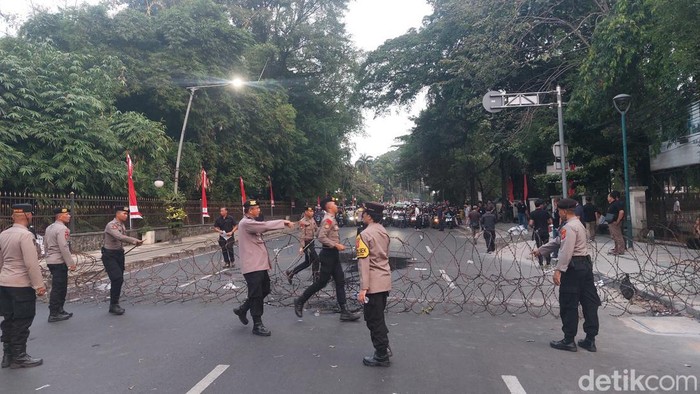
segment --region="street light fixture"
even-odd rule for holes
[[[628,159],[626,135],[626,127],[625,116],[630,107],[632,97],[627,94],[618,94],[613,99],[613,103],[615,108],[621,115],[622,138],[623,154],[624,179],[625,187],[625,219],[627,243],[629,249],[633,246],[632,237],[630,202],[629,177],[628,170]]]
[[[176,163],[174,181],[174,194],[178,194],[179,170],[185,132],[192,103],[195,92],[200,89],[215,87],[232,86],[237,89],[243,86],[245,83],[241,78],[235,78],[234,79],[223,83],[204,85],[192,86],[185,88],[190,91],[189,99],[184,119],[179,142]]]

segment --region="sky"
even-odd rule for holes
[[[387,40],[402,35],[410,29],[420,27],[423,17],[430,14],[432,10],[425,0],[351,0],[345,20],[347,30],[358,48],[367,51],[374,50]],[[363,154],[376,157],[394,149],[395,138],[409,133],[414,124],[409,118],[418,114],[425,104],[423,99],[419,98],[411,109],[391,108],[388,114],[375,118],[374,113],[368,110],[364,111],[365,124],[364,133],[352,139],[356,147],[352,155],[352,163]],[[97,3],[97,0],[0,0],[0,13],[8,13],[26,17],[29,13],[32,5],[53,9],[58,7],[73,6],[83,3]],[[7,32],[6,27],[0,26],[0,31]]]

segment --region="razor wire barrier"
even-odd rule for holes
[[[535,243],[526,235],[498,231],[495,253],[487,254],[483,238],[474,238],[461,232],[405,231],[391,238],[390,257],[393,281],[387,304],[389,312],[436,313],[453,314],[486,312],[494,315],[513,314],[528,314],[535,317],[558,316],[558,290],[552,283],[552,268],[540,268],[536,258],[531,255]],[[700,251],[677,246],[637,242],[633,253],[628,252],[624,257],[609,255],[606,251],[612,247],[612,240],[589,243],[596,285],[606,312],[617,317],[626,314],[676,314],[689,312],[693,305],[700,305]],[[123,288],[123,298],[126,303],[168,303],[194,300],[238,304],[245,300],[247,293],[245,281],[238,267],[237,246],[233,268],[224,268],[220,249],[215,240],[205,242],[178,245],[181,251],[166,256],[128,265]],[[297,253],[301,243],[296,235],[287,232],[265,236],[271,263],[271,293],[265,301],[270,305],[291,307],[295,299],[311,284],[312,275],[310,267],[294,276],[290,283],[285,272],[303,261],[304,256]],[[79,272],[69,277],[68,300],[74,302],[103,302],[109,299],[109,281],[99,258],[86,254],[76,254]],[[346,278],[346,290],[349,308],[356,311],[361,308],[356,299],[359,288],[359,275],[354,257],[354,238],[347,238],[343,240],[347,250],[340,254]],[[319,311],[336,310],[334,285],[330,284],[309,300],[305,307]],[[633,287],[630,299],[624,298],[619,288],[627,275]],[[50,284],[49,270],[44,270],[46,283]],[[129,254],[139,254],[137,247]]]

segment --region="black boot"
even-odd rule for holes
[[[26,353],[26,345],[14,345],[11,347],[12,353],[12,360],[10,366],[11,369],[25,368],[29,368],[38,366],[43,364],[43,359],[37,358],[38,359],[33,358]]]
[[[12,361],[12,354],[10,346],[8,343],[3,343],[3,355],[1,367],[6,368],[10,366]]]
[[[61,321],[68,320],[71,316],[67,314],[62,314],[59,313],[55,314],[50,314],[48,318],[48,322],[57,322]]]
[[[240,308],[234,308],[233,311],[234,314],[237,315],[242,324],[247,325],[249,324],[249,320],[247,318],[247,310],[243,309],[243,307],[238,307]]]
[[[298,298],[294,300],[294,310],[297,317],[301,318],[303,315],[303,305],[304,305],[299,298]]]
[[[255,322],[253,328],[252,333],[259,336],[269,336],[271,335],[271,331],[266,328],[263,324],[262,322]]]
[[[109,313],[117,315],[121,315],[125,313],[125,309],[124,309],[118,304],[110,304],[109,311]]]
[[[550,344],[551,347],[560,350],[564,350],[574,352],[578,351],[577,350],[576,344],[573,339],[565,338],[559,341],[551,341]]]
[[[593,338],[586,337],[585,339],[581,340],[578,341],[578,346],[587,350],[591,352],[596,352],[597,350],[595,342],[595,339]]]
[[[71,317],[73,316],[73,313],[65,311],[63,308],[64,307],[61,307],[59,313],[62,314],[70,315],[68,316]]]
[[[376,352],[371,356],[364,357],[363,362],[364,366],[370,366],[374,367],[377,366],[386,367],[390,366],[390,361],[389,356],[385,351],[383,355],[380,355],[378,351],[374,351]]]
[[[359,314],[355,314],[348,311],[345,304],[341,305],[340,306],[341,311],[340,314],[340,320],[343,321],[354,321],[359,320],[360,316]]]

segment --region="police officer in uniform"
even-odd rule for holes
[[[50,294],[48,322],[56,322],[69,319],[73,314],[65,311],[64,306],[66,297],[68,280],[68,270],[75,271],[76,265],[72,258],[69,245],[70,235],[70,231],[66,226],[71,220],[70,210],[66,208],[54,208],[55,222],[47,227],[44,238],[45,253],[46,253],[45,259],[52,276],[52,285]]]
[[[382,219],[383,205],[373,202],[367,202],[363,213],[362,220],[368,226],[356,237],[356,245],[358,260],[358,269],[360,276],[360,291],[358,295],[359,302],[364,305],[364,316],[375,350],[374,354],[363,359],[364,366],[390,366],[390,360],[388,330],[385,321],[385,311],[388,294],[391,289],[391,271],[388,256],[390,239],[385,229],[380,223]]]
[[[553,279],[555,285],[560,286],[559,296],[560,308],[560,314],[563,326],[564,339],[550,342],[550,346],[556,349],[571,351],[578,351],[574,339],[577,333],[578,323],[578,304],[581,304],[584,317],[583,329],[586,334],[585,339],[578,341],[578,346],[592,352],[596,351],[595,337],[598,335],[599,325],[597,310],[601,303],[595,287],[592,269],[592,262],[588,252],[588,234],[585,227],[577,217],[574,212],[577,202],[572,199],[566,198],[559,201],[558,207],[559,215],[566,223],[561,229],[560,236],[532,252],[536,255],[546,254],[559,249],[559,260],[555,268]]]
[[[3,344],[3,351],[2,368],[25,368],[38,366],[42,364],[43,360],[39,358],[33,358],[26,353],[27,340],[30,333],[29,329],[33,321],[36,311],[36,296],[43,296],[46,292],[38,260],[38,255],[34,235],[28,230],[33,214],[33,208],[31,204],[13,204],[12,209],[13,226],[0,233],[0,315],[4,316],[4,320],[0,324],[2,334],[0,338]]]
[[[230,267],[232,262],[235,260],[233,247],[235,239],[234,238],[234,233],[237,229],[237,224],[233,216],[229,215],[227,208],[223,207],[220,210],[220,217],[217,218],[214,224],[214,231],[218,233],[219,235],[218,243],[221,248],[225,267]]]
[[[300,228],[300,237],[302,241],[300,246],[299,253],[305,255],[305,260],[291,270],[284,271],[291,286],[293,276],[310,266],[312,266],[313,279],[316,280],[318,278],[319,264],[318,255],[315,249],[315,235],[318,229],[317,225],[313,218],[314,212],[313,207],[305,207],[304,215],[298,223]]]
[[[294,301],[294,307],[295,313],[298,317],[302,317],[304,304],[312,295],[324,288],[332,277],[335,283],[337,300],[341,310],[340,321],[354,321],[361,317],[348,311],[346,305],[345,282],[344,273],[340,261],[339,252],[344,250],[345,246],[340,243],[339,232],[339,228],[336,222],[335,217],[338,209],[335,203],[330,197],[326,197],[321,202],[321,206],[325,211],[325,215],[321,223],[317,238],[321,243],[323,247],[319,256],[320,262],[320,278],[305,290],[301,296]]]
[[[241,306],[232,310],[244,325],[248,325],[247,313],[249,309],[254,323],[252,333],[261,336],[270,336],[271,332],[262,324],[262,319],[264,304],[264,299],[270,292],[270,280],[268,272],[271,268],[268,252],[261,234],[271,230],[281,229],[287,226],[291,228],[295,225],[291,222],[286,220],[256,221],[260,213],[260,207],[256,200],[249,200],[244,203],[244,216],[238,224],[239,236],[239,254],[241,271],[245,278],[248,290],[248,297]]]
[[[143,241],[126,235],[126,230],[124,224],[128,217],[129,211],[129,207],[120,206],[115,208],[115,218],[106,225],[104,233],[104,245],[102,249],[102,261],[111,283],[109,313],[117,315],[122,315],[125,311],[119,304],[120,295],[123,282],[123,275],[125,268],[125,255],[123,247],[123,243],[133,244],[140,247]]]

